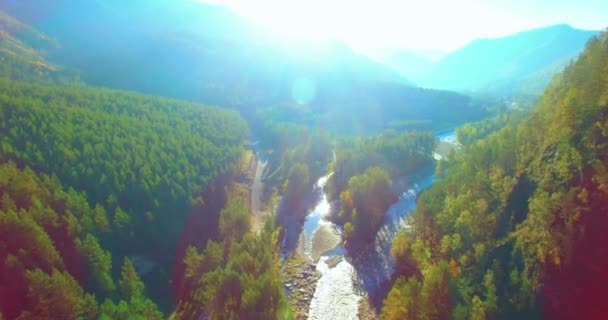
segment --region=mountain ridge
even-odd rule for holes
[[[402,74],[421,86],[472,93],[488,93],[512,95],[529,94],[538,96],[548,84],[553,75],[560,71],[583,50],[586,43],[592,36],[596,35],[599,31],[578,29],[566,24],[557,24],[522,31],[501,37],[475,39],[464,46],[446,55],[436,63],[408,70],[397,66],[389,60],[383,62],[394,67]],[[417,60],[412,60],[409,64],[415,64]]]
[[[454,121],[442,125],[452,127],[467,120],[480,119],[486,112],[475,106],[464,95],[442,91],[412,89],[412,84],[390,68],[354,51],[340,42],[329,42],[318,48],[289,46],[225,8],[188,1],[176,5],[167,1],[156,1],[139,8],[140,1],[131,2],[117,15],[113,14],[121,5],[114,1],[99,2],[90,0],[60,2],[47,0],[47,7],[55,3],[53,14],[37,21],[35,26],[60,42],[64,49],[50,54],[49,59],[80,71],[85,82],[93,85],[122,89],[239,109],[249,120],[253,119],[258,108],[287,108],[298,107],[306,109],[318,126],[320,117],[336,124],[356,116],[354,120],[368,122],[367,114],[375,114],[369,128],[373,131],[383,130],[410,104],[419,105],[425,119],[404,119],[419,121],[433,118],[429,115],[444,113],[455,115]],[[295,86],[303,80],[311,82],[313,94],[310,100],[303,103],[294,96]],[[0,6],[18,18],[26,15],[19,12],[31,1],[9,1]],[[335,130],[350,134],[356,134],[351,125],[343,125]],[[385,92],[393,92],[404,99],[398,104],[394,98],[384,96]],[[425,129],[442,129],[428,122]],[[88,8],[86,16],[77,13]],[[189,18],[179,20],[185,13]]]
[[[568,25],[561,24],[521,32],[501,38],[476,40],[463,48],[446,56],[436,67],[428,82],[439,88],[448,88],[463,91],[487,90],[492,88],[493,81],[511,81],[515,82],[521,77],[539,70],[557,60],[575,58],[577,54],[581,52],[589,38],[597,33],[596,31],[588,31],[575,29]],[[468,74],[464,77],[454,77],[455,74]]]

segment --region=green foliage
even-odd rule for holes
[[[399,277],[393,286],[383,304],[381,319],[386,320],[415,320],[420,319],[420,297],[421,283],[414,277],[407,278]]]
[[[28,168],[20,169],[12,162],[0,164],[0,223],[0,232],[1,236],[0,247],[0,281],[3,285],[6,298],[0,299],[0,310],[9,318],[17,317],[20,313],[34,307],[24,302],[29,282],[24,271],[37,269],[50,273],[54,268],[62,272],[67,268],[74,269],[79,263],[73,259],[67,259],[72,251],[74,238],[82,228],[77,217],[89,216],[93,212],[81,195],[65,193],[57,180],[44,175],[38,176]],[[84,200],[84,206],[74,205]]]
[[[485,301],[486,314],[492,315],[496,312],[497,308],[497,296],[493,271],[488,270],[484,277]]]
[[[390,253],[393,260],[397,268],[395,271],[396,274],[402,276],[408,276],[415,275],[419,269],[419,268],[415,263],[416,260],[413,257],[413,255],[418,253],[413,251],[419,246],[418,241],[411,245],[409,237],[406,233],[400,231],[395,237],[392,244]]]
[[[596,248],[605,243],[606,238],[601,236],[608,223],[602,215],[606,207],[605,169],[608,162],[608,133],[605,129],[608,122],[608,36],[604,34],[589,43],[586,51],[559,76],[547,90],[537,107],[526,117],[507,120],[505,125],[500,119],[469,126],[460,132],[466,143],[453,159],[442,162],[438,181],[420,196],[413,218],[411,231],[407,236],[399,235],[394,242],[393,255],[397,263],[397,270],[407,276],[421,274],[422,283],[420,308],[423,315],[439,319],[437,312],[451,314],[454,318],[487,319],[537,318],[541,309],[551,318],[596,318],[602,310],[585,308],[589,302],[572,293],[572,286],[601,290],[594,277],[603,279],[603,271],[577,260],[589,256],[596,257],[591,265],[606,263]],[[446,293],[455,299],[449,303],[437,303],[431,307],[423,303],[430,296],[445,297]],[[382,313],[389,315],[398,312],[399,304],[389,301],[390,293]],[[503,128],[479,140],[496,125]],[[544,295],[543,288],[551,288],[550,295]],[[393,291],[404,285],[396,282]],[[405,302],[416,298],[404,297]],[[443,271],[448,262],[448,272]]]
[[[432,156],[437,140],[432,132],[411,132],[397,133],[393,131],[386,131],[380,135],[368,138],[362,137],[343,140],[337,147],[336,154],[336,159],[333,166],[334,172],[328,184],[328,195],[332,198],[337,198],[342,191],[346,189],[351,177],[361,174],[370,167],[377,166],[385,168],[392,177],[397,177],[410,174],[420,170],[432,163]]]
[[[484,304],[478,296],[474,296],[471,303],[471,319],[474,320],[483,320],[487,319],[486,316],[486,312]]]
[[[113,292],[115,288],[115,285],[111,277],[110,273],[112,265],[112,258],[110,253],[103,250],[100,246],[96,238],[88,233],[84,240],[76,239],[76,247],[81,255],[86,258],[90,271],[91,269],[92,276],[98,292],[108,294]]]
[[[343,208],[339,215],[345,224],[349,224],[348,229],[345,225],[345,231],[344,236],[346,240],[353,241],[365,241],[374,237],[381,225],[384,217],[385,211],[393,200],[393,195],[391,191],[392,182],[386,171],[379,167],[373,167],[368,169],[361,175],[352,177],[349,181],[348,185],[348,189],[341,194],[341,199],[343,202]]]
[[[75,279],[68,273],[59,271],[55,268],[50,275],[37,268],[32,271],[28,271],[24,274],[28,282],[28,294],[29,304],[33,306],[32,310],[25,311],[20,315],[19,319],[49,319],[53,318],[64,319],[95,319],[98,312],[98,308],[93,296],[89,294],[85,295],[84,292]]]
[[[452,127],[484,116],[484,111],[469,105],[469,97],[453,92],[419,88],[408,83],[389,68],[351,50],[347,46],[326,44],[314,50],[324,51],[323,59],[299,59],[273,41],[260,43],[255,37],[248,36],[256,27],[229,12],[222,12],[190,1],[176,4],[165,2],[156,3],[153,11],[140,3],[116,10],[108,9],[119,4],[103,5],[93,1],[77,5],[62,7],[56,14],[57,23],[36,24],[39,28],[57,38],[61,45],[52,56],[70,66],[80,68],[83,78],[92,84],[133,90],[240,109],[248,119],[252,119],[258,110],[262,110],[261,119],[275,118],[283,122],[291,121],[311,127],[326,128],[338,134],[367,134],[385,129],[395,119],[424,124],[424,126],[410,125],[406,129],[421,129],[429,130]],[[294,95],[293,87],[303,80],[303,72],[316,90],[312,100],[302,105]],[[205,21],[205,25],[182,23],[185,15],[192,21]],[[26,5],[8,6],[19,14]],[[231,30],[219,35],[215,30]],[[166,34],[180,34],[176,38]],[[27,10],[22,16],[30,17]]]
[[[301,175],[297,178],[307,178],[302,182],[297,180],[294,186],[299,187],[311,182],[315,178],[320,176],[326,172],[328,162],[332,154],[333,144],[328,133],[324,129],[312,127],[290,122],[277,121],[270,118],[255,119],[262,124],[256,133],[261,138],[261,144],[266,148],[272,150],[272,155],[271,160],[277,168],[273,174],[268,178],[269,182],[273,182],[276,186],[283,187],[283,193],[288,190],[289,181],[292,175]]]
[[[98,205],[95,206],[93,213],[93,220],[96,227],[97,232],[101,234],[102,233],[106,233],[110,231],[110,226],[106,212],[104,208],[98,204]]]
[[[493,118],[471,123],[468,123],[456,129],[456,136],[459,143],[467,145],[484,138],[491,134],[508,125],[514,125],[524,120],[527,113],[526,111],[512,110],[512,111],[500,114]]]
[[[135,269],[130,259],[125,257],[123,265],[121,271],[121,279],[119,280],[119,284],[121,295],[126,301],[130,301],[143,296],[144,286],[143,282],[139,278]]]
[[[0,152],[6,157],[18,159],[44,171],[56,173],[63,183],[87,192],[88,199],[94,203],[106,203],[106,199],[116,199],[106,204],[106,211],[115,212],[117,204],[130,215],[133,223],[146,226],[145,230],[135,227],[135,237],[142,246],[164,248],[161,244],[151,245],[160,240],[159,234],[178,228],[190,204],[194,203],[198,192],[220,174],[227,171],[240,154],[240,144],[246,132],[246,126],[234,112],[169,100],[108,90],[38,86],[0,80],[0,131],[7,133],[2,138]],[[99,232],[109,232],[110,224],[106,213],[99,208],[92,219]],[[143,215],[150,211],[157,219],[151,225]]]
[[[284,188],[287,194],[294,194],[301,193],[305,191],[305,187],[310,183],[310,177],[308,167],[305,163],[297,163],[290,168],[288,179]]]
[[[285,181],[283,189],[285,194],[286,202],[293,208],[298,208],[301,204],[302,196],[307,190],[311,184],[309,168],[306,164],[298,162],[291,167],[289,173],[288,177]]]
[[[51,63],[45,57],[47,52],[57,49],[58,44],[47,36],[7,15],[0,11],[0,79],[7,79],[32,82],[80,84],[77,73]]]
[[[163,316],[154,303],[144,295],[144,284],[139,277],[130,259],[125,257],[119,282],[119,286],[122,299],[116,304],[107,298],[101,306],[101,314],[100,319],[119,319],[123,320],[138,319],[142,319],[162,320]]]
[[[57,179],[43,174],[36,174],[28,168],[21,169],[11,162],[0,163],[0,281],[3,285],[1,291],[0,310],[7,318],[32,319],[97,319],[100,312],[94,295],[85,292],[83,288],[91,287],[101,296],[106,296],[114,291],[114,281],[111,274],[112,260],[110,253],[101,247],[96,237],[91,233],[97,230],[92,222],[96,211],[101,212],[98,205],[94,208],[89,205],[84,195],[76,193],[73,189],[64,189]],[[156,319],[163,318],[151,301],[147,300],[147,309],[154,309],[159,315]]]
[[[117,91],[79,87],[47,86],[0,80],[0,159],[9,159],[52,175],[54,179],[73,189],[68,189],[69,197],[77,208],[66,213],[71,233],[83,237],[88,233],[96,237],[100,243],[119,259],[125,256],[138,255],[155,259],[165,271],[170,268],[170,259],[158,259],[159,256],[172,256],[187,214],[193,205],[200,202],[200,192],[220,175],[228,172],[242,152],[241,142],[247,133],[247,126],[236,112],[167,99]],[[104,259],[86,238],[81,248],[92,271],[93,287],[101,297],[113,291],[114,285],[109,276],[111,263],[109,252]],[[43,225],[60,223],[41,216],[46,211],[38,210],[35,217]],[[163,276],[151,278],[157,284],[168,284],[166,271]],[[35,228],[29,228],[31,235],[37,237]],[[11,202],[27,204],[17,198]],[[86,192],[85,198],[76,192]],[[90,210],[88,203],[96,205]]]
[[[117,207],[114,214],[113,221],[113,226],[117,229],[124,229],[130,226],[131,222],[131,218],[128,213],[124,211],[119,207]]]
[[[241,241],[241,237],[251,228],[250,214],[244,201],[244,199],[230,199],[224,209],[220,212],[219,227],[220,235],[222,239],[234,238]]]
[[[401,277],[397,279],[384,302],[380,319],[386,319],[448,319],[449,315],[445,312],[450,309],[450,299],[448,285],[448,267],[446,262],[431,266],[425,272],[422,282],[414,276],[407,278]]]
[[[139,297],[140,298],[133,299],[128,302],[122,300],[116,304],[109,299],[105,300],[103,304],[101,304],[101,313],[99,319],[108,320],[130,320],[134,319],[139,320],[160,320],[164,319],[163,315],[158,310],[156,305],[150,300]]]
[[[206,316],[212,319],[243,319],[247,318],[264,319],[289,319],[291,314],[283,292],[283,287],[280,279],[278,247],[278,232],[270,220],[258,234],[252,234],[246,229],[230,227],[231,232],[223,233],[223,242],[208,241],[205,249],[201,253],[194,247],[187,248],[184,259],[185,269],[184,291],[180,296],[175,313],[178,318],[194,318]],[[241,206],[238,199],[231,199],[222,212],[222,216],[231,215]],[[220,217],[220,221],[229,221],[229,218]]]

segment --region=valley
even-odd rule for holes
[[[0,319],[366,319],[602,319],[608,312],[603,305],[608,222],[603,213],[608,210],[608,33],[560,23],[529,29],[514,26],[501,36],[470,35],[462,46],[431,59],[426,50],[389,49],[374,55],[336,31],[360,3],[335,15],[337,21],[321,26],[333,4],[313,14],[318,24],[295,25],[310,12],[272,4],[270,12],[260,1],[253,12],[230,5],[190,0],[61,0],[7,0],[0,2]],[[415,41],[396,31],[374,34],[379,21],[357,39],[381,42],[389,36]],[[284,13],[283,30],[274,30],[270,15],[263,24],[254,12]],[[324,37],[306,40],[289,32],[321,32]],[[461,25],[441,40],[428,38],[434,43],[449,42]],[[384,2],[369,8],[391,8]]]

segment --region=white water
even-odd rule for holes
[[[330,203],[328,202],[327,195],[324,191],[327,182],[333,173],[327,175],[320,178],[315,185],[315,189],[322,194],[318,203],[311,213],[308,214],[305,220],[303,229],[304,245],[304,250],[307,257],[311,258],[312,244],[312,237],[316,229],[323,225],[328,225],[332,226],[334,224],[324,219],[328,216],[330,209]]]
[[[308,319],[357,319],[357,314],[359,302],[362,296],[357,289],[356,283],[360,282],[356,272],[352,264],[345,260],[343,260],[331,269],[326,262],[329,258],[335,256],[344,257],[345,253],[343,248],[340,246],[329,252],[324,253],[317,263],[316,270],[321,273],[321,277],[318,281],[309,309]],[[330,211],[330,204],[327,199],[327,195],[323,189],[332,173],[318,179],[316,186],[322,193],[319,201],[315,208],[307,217],[304,224],[304,245],[306,256],[311,257],[312,236],[317,228],[323,225],[329,225],[335,228],[335,225],[325,219],[328,215]]]
[[[321,257],[316,268],[322,275],[318,282],[313,298],[310,305],[308,319],[357,319],[357,315],[359,302],[362,297],[357,292],[353,277],[357,277],[354,267],[345,260],[342,261],[332,268],[327,265],[326,261],[329,257]]]
[[[385,216],[383,225],[379,231],[376,239],[375,252],[370,253],[370,258],[363,261],[359,267],[360,275],[355,269],[352,264],[345,259],[331,269],[326,262],[331,256],[345,257],[344,249],[340,246],[329,252],[324,253],[318,262],[316,268],[322,275],[317,284],[309,309],[308,319],[329,319],[333,320],[350,319],[357,319],[357,313],[360,300],[367,295],[366,291],[371,293],[378,289],[381,283],[389,279],[393,272],[393,263],[390,258],[390,248],[394,237],[398,230],[409,227],[406,221],[407,214],[415,208],[417,195],[423,190],[431,186],[435,176],[431,175],[418,180],[412,188],[401,194],[397,202],[390,206]],[[307,216],[304,226],[305,248],[306,253],[310,256],[311,239],[314,232],[321,224],[333,224],[324,219],[329,214],[330,208],[326,195],[323,189],[331,173],[319,179],[315,188],[321,188],[322,195],[314,210]],[[454,139],[454,133],[442,135],[438,137],[441,141],[453,143]]]
[[[260,158],[256,160],[256,169],[254,179],[251,190],[251,195],[250,204],[251,210],[255,216],[260,216],[261,198],[264,186],[262,179],[263,174],[265,169],[267,165],[267,161]]]
[[[441,141],[446,142],[452,144],[458,144],[456,137],[455,131],[450,131],[442,134],[440,134],[436,137]]]

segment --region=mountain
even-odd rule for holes
[[[399,51],[391,53],[387,56],[380,59],[381,62],[389,66],[400,73],[404,77],[416,83],[423,83],[425,78],[426,78],[436,65],[436,62],[413,52],[407,51]]]
[[[57,49],[58,43],[44,34],[4,13],[0,11],[0,78],[29,81],[44,82],[65,82],[69,81],[73,82],[77,81],[77,75],[56,64],[49,62],[46,56],[49,52]]]
[[[506,125],[495,122],[501,129],[481,140],[465,142],[461,150],[440,163],[437,170],[438,181],[420,195],[408,230],[395,239],[392,253],[397,263],[397,279],[384,303],[382,319],[606,319],[608,308],[602,301],[606,294],[608,256],[605,251],[608,244],[608,129],[608,33],[604,32],[590,40],[578,59],[565,68],[550,84],[536,107],[524,118],[517,116]],[[463,128],[467,133],[484,135],[486,122]]]
[[[598,31],[579,30],[567,25],[556,25],[542,28],[526,31],[500,38],[476,40],[464,47],[444,57],[435,67],[423,84],[430,87],[461,91],[486,91],[507,92],[526,90],[529,85],[533,92],[539,94],[546,86],[554,74],[560,71],[581,52],[587,42]]]
[[[47,37],[28,26],[18,21],[10,16],[0,12],[0,36],[2,40],[2,45],[1,49],[4,54],[9,54],[21,56],[33,60],[44,60],[37,51],[42,51],[46,47],[53,45],[52,41]],[[28,44],[33,44],[37,48],[34,48]]]
[[[331,41],[312,47],[301,44],[289,44],[276,38],[271,31],[262,29],[244,18],[222,7],[204,4],[191,0],[176,2],[163,0],[151,1],[136,0],[126,3],[114,0],[97,1],[49,0],[41,2],[8,0],[0,4],[0,9],[35,27],[58,41],[62,48],[48,55],[49,59],[80,71],[84,81],[90,84],[172,97],[238,109],[251,121],[259,108],[291,108],[305,112],[309,125],[338,124],[335,128],[338,133],[354,134],[382,130],[395,120],[425,123],[421,128],[437,129],[484,117],[485,112],[473,106],[467,96],[450,92],[418,89],[392,69],[355,52],[343,44]],[[410,119],[398,119],[409,106],[414,104],[421,113]],[[449,114],[454,116],[440,124],[431,122],[432,114]],[[351,125],[352,119],[368,123],[364,132]],[[298,96],[303,86],[310,96],[303,100]],[[387,91],[395,94],[387,97]]]

